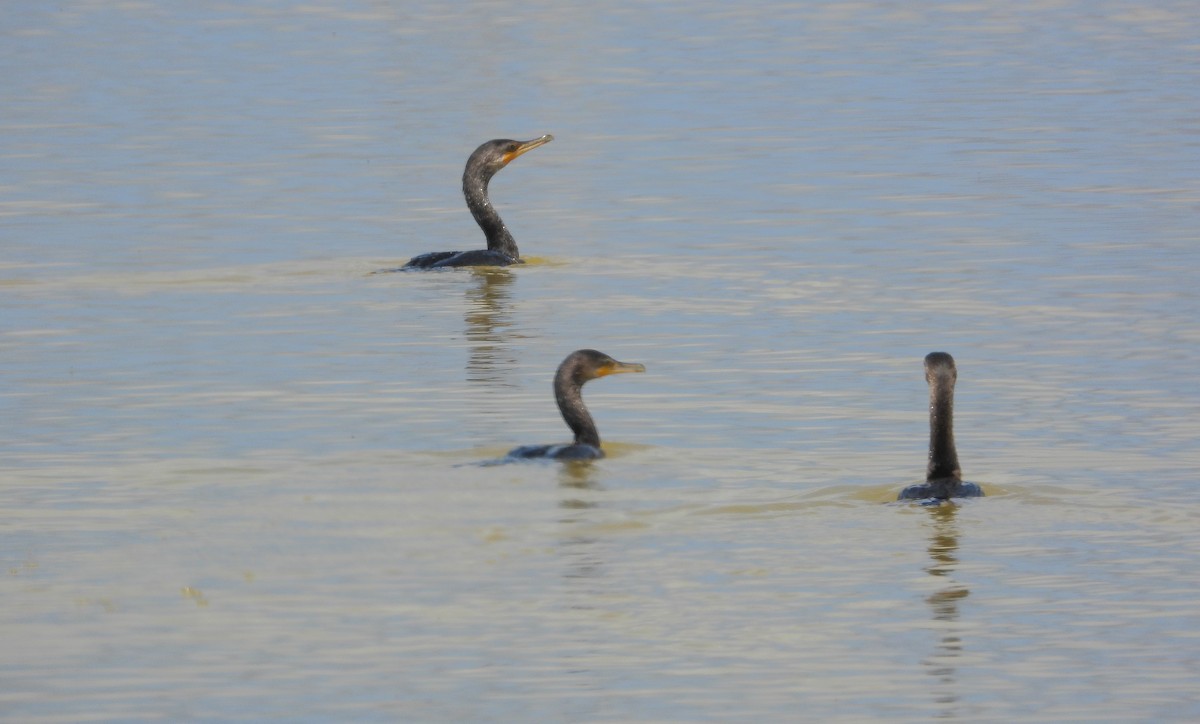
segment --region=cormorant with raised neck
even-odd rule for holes
[[[582,399],[581,388],[587,381],[612,374],[644,372],[646,368],[642,364],[620,362],[601,352],[591,349],[582,349],[569,354],[558,367],[553,384],[556,401],[563,419],[574,434],[574,441],[569,444],[521,446],[508,453],[509,458],[547,458],[567,460],[595,459],[604,457],[597,428]]]
[[[401,268],[405,270],[473,266],[503,266],[522,263],[516,242],[490,201],[488,194],[488,185],[492,177],[515,158],[553,140],[553,136],[548,134],[539,138],[522,142],[506,139],[490,140],[480,145],[469,157],[463,173],[463,191],[467,205],[487,239],[487,249],[464,251],[430,252],[413,257]]]
[[[956,497],[982,497],[984,493],[978,484],[962,481],[953,432],[953,400],[957,371],[953,356],[944,352],[932,352],[925,357],[924,363],[926,380],[930,390],[930,439],[926,483],[909,485],[899,495],[899,500],[912,500],[931,499],[944,500]]]

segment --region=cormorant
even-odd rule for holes
[[[574,443],[566,444],[521,446],[508,453],[509,458],[547,458],[571,460],[594,459],[604,457],[600,439],[595,423],[584,405],[581,394],[581,388],[587,381],[612,374],[646,371],[644,365],[637,363],[625,363],[617,361],[605,354],[591,349],[582,349],[569,354],[557,369],[553,385],[556,401],[565,422],[574,434]]]
[[[899,495],[898,500],[923,499],[934,499],[943,500],[955,497],[983,497],[982,489],[977,484],[963,481],[957,456],[953,432],[953,396],[957,373],[955,362],[950,354],[943,352],[934,352],[927,355],[924,362],[926,380],[930,391],[930,432],[929,457],[925,483],[909,485]]]
[[[554,139],[548,134],[539,138],[523,142],[506,139],[490,140],[479,146],[468,159],[463,175],[463,190],[467,206],[487,238],[487,250],[432,252],[413,257],[401,268],[406,270],[469,266],[505,266],[522,262],[515,240],[491,203],[488,194],[488,184],[493,176],[515,158]]]

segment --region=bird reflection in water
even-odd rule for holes
[[[599,522],[596,516],[601,506],[590,493],[602,491],[602,487],[596,480],[597,469],[592,460],[570,460],[560,464],[558,472],[559,485],[564,497],[559,501],[560,516],[559,521],[565,529],[558,545],[565,561],[564,580],[576,582],[566,590],[571,594],[566,602],[568,608],[576,610],[592,610],[601,592],[591,586],[604,575],[604,557],[599,553],[600,541],[591,529]],[[591,581],[581,589],[576,587],[580,581]]]
[[[588,490],[597,491],[603,490],[602,486],[595,481],[596,469],[592,460],[585,459],[581,460],[569,460],[561,462],[558,472],[558,479],[560,488],[582,491]],[[583,503],[579,505],[573,505],[569,506],[564,503],[563,507],[594,507],[596,503]]]
[[[558,592],[554,606],[571,620],[584,625],[572,626],[569,638],[563,642],[561,654],[562,672],[582,690],[599,690],[605,686],[604,680],[596,671],[592,652],[605,649],[608,628],[594,624],[614,614],[609,565],[613,554],[610,539],[597,531],[604,509],[588,492],[602,490],[593,477],[595,470],[592,460],[573,460],[560,464],[559,481],[563,494],[557,514],[561,530],[554,550],[562,563],[561,584],[553,589]]]
[[[466,368],[467,382],[514,387],[516,383],[508,378],[517,367],[517,362],[509,343],[512,336],[511,288],[514,278],[511,270],[503,267],[475,267],[470,270],[474,283],[466,292],[466,311],[464,316],[465,336],[470,343]]]
[[[932,562],[924,570],[944,585],[926,598],[934,624],[933,629],[942,633],[934,651],[924,662],[930,676],[935,679],[934,691],[936,704],[943,709],[940,717],[957,717],[955,707],[959,701],[956,662],[962,655],[963,646],[958,632],[959,602],[969,596],[969,589],[952,579],[958,563],[957,553],[959,533],[956,518],[959,509],[957,505],[946,504],[927,508],[933,525],[928,551]]]

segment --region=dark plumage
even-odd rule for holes
[[[488,185],[492,177],[517,157],[554,139],[548,134],[539,138],[523,142],[506,139],[491,140],[480,145],[469,157],[463,175],[463,192],[472,215],[483,231],[487,241],[487,249],[464,251],[431,252],[413,257],[403,266],[404,270],[472,266],[505,266],[522,262],[514,239],[490,201],[488,194]]]
[[[512,458],[594,459],[604,457],[599,434],[592,418],[584,405],[581,394],[581,387],[590,380],[613,374],[639,372],[645,372],[643,364],[619,362],[607,355],[592,349],[583,349],[574,352],[567,356],[557,369],[553,384],[556,401],[565,422],[574,434],[574,442],[569,444],[526,446],[515,448],[507,455]]]
[[[926,378],[930,392],[930,432],[929,457],[925,483],[907,486],[899,495],[899,500],[918,499],[947,499],[955,497],[980,497],[984,494],[978,484],[962,481],[953,432],[953,397],[957,374],[955,362],[950,354],[943,352],[933,352],[926,356],[924,364]]]

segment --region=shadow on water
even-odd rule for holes
[[[958,634],[959,602],[969,596],[969,589],[952,579],[958,563],[957,557],[959,532],[956,520],[958,505],[941,505],[928,507],[932,525],[932,532],[928,549],[931,562],[924,570],[944,585],[926,598],[932,618],[934,630],[942,632],[933,653],[923,662],[934,681],[935,704],[940,708],[939,718],[954,718],[958,715],[954,708],[959,702],[956,662],[962,655],[962,642]]]
[[[511,288],[514,278],[511,270],[501,267],[492,268],[478,267],[470,269],[475,283],[466,293],[467,309],[464,316],[465,337],[471,344],[466,365],[467,382],[492,385],[516,386],[509,378],[517,363],[508,343],[512,335]]]

